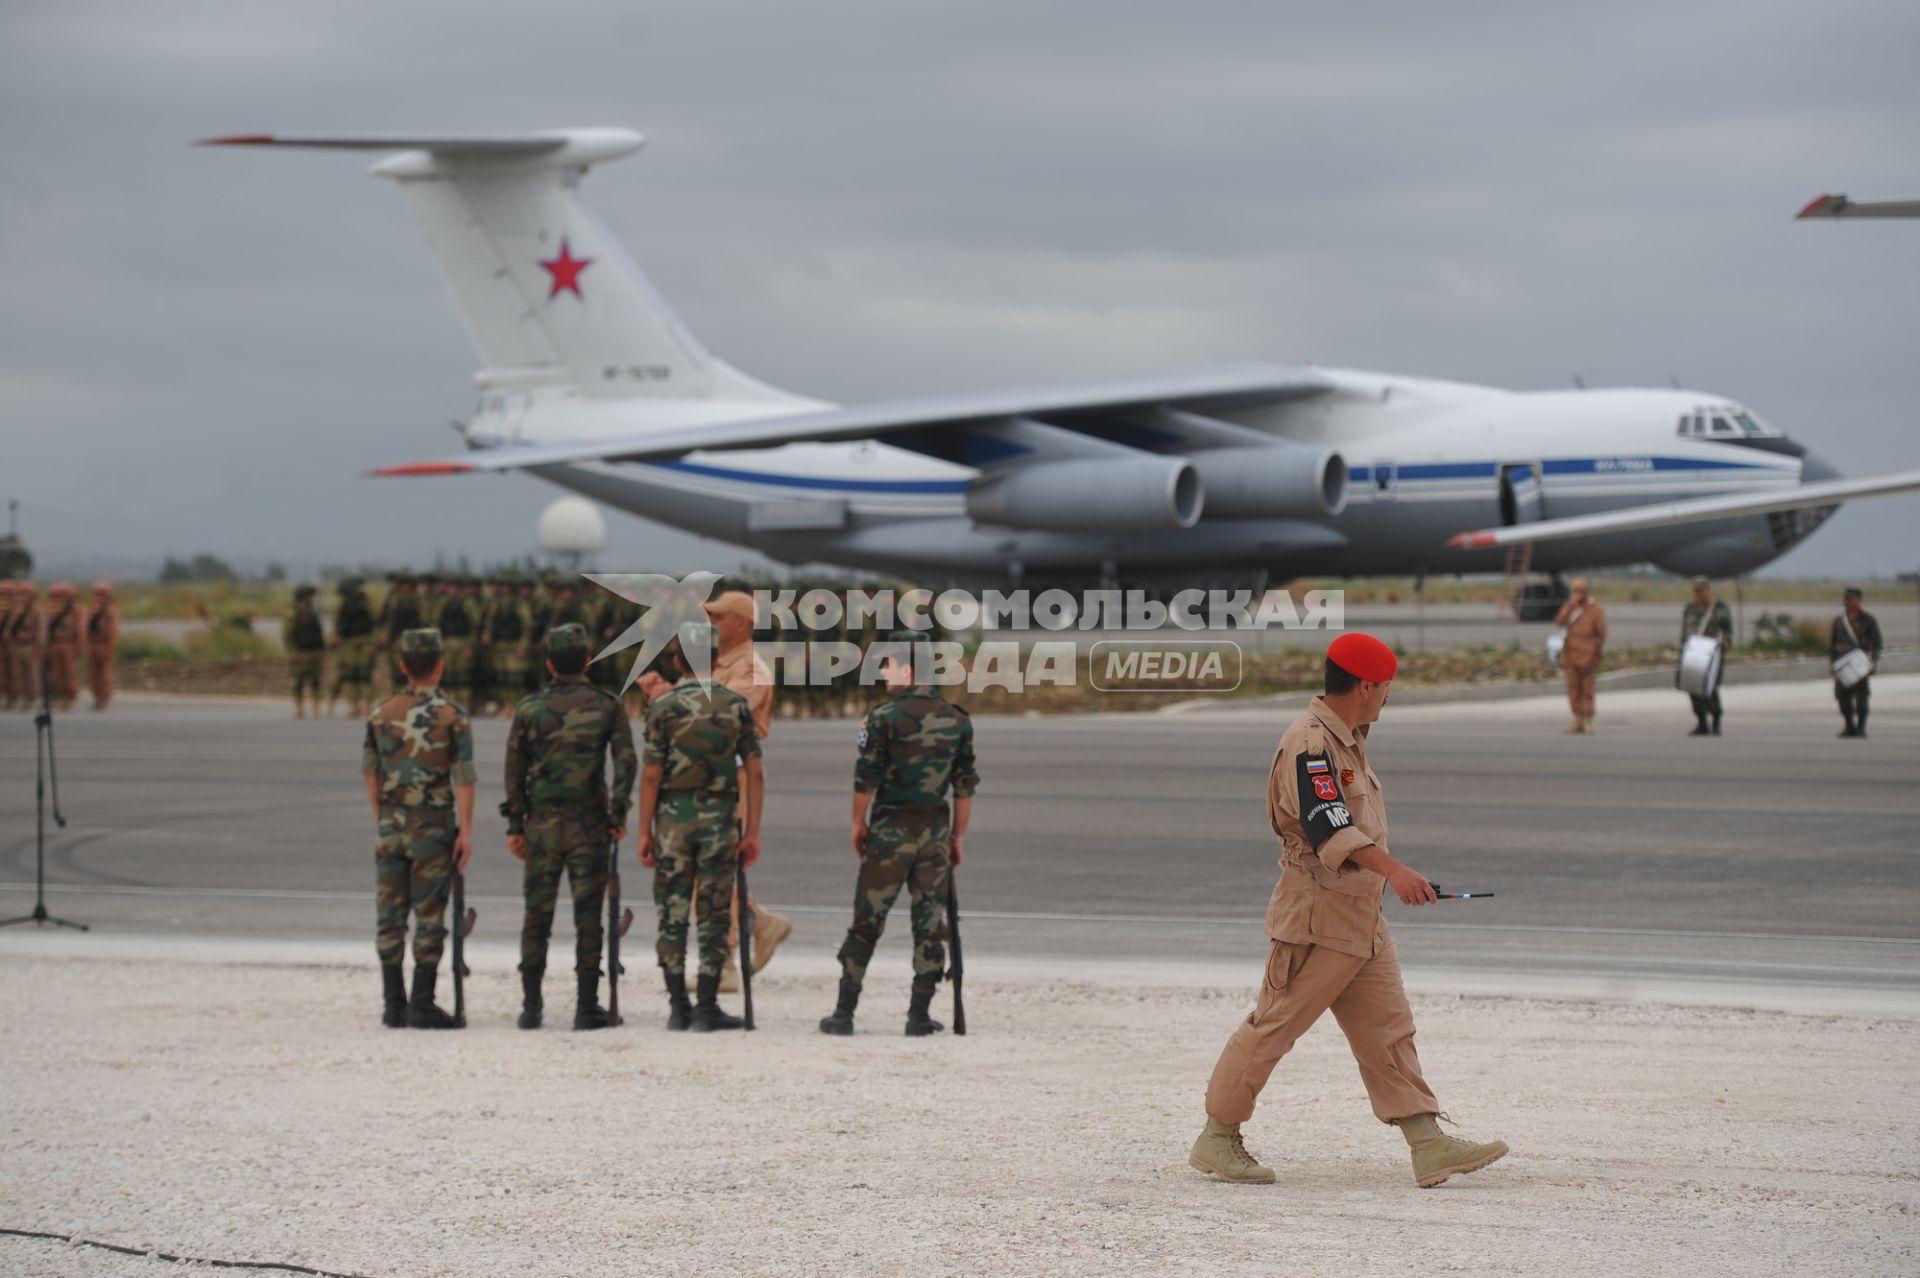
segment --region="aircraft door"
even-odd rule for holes
[[[503,423],[509,440],[514,443],[526,442],[523,438],[523,431],[531,406],[532,397],[528,392],[509,392],[504,398]]]
[[[1535,522],[1542,518],[1543,497],[1541,465],[1536,462],[1503,463],[1499,469],[1498,499],[1501,522],[1505,526]]]

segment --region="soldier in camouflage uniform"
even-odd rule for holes
[[[311,688],[314,716],[320,718],[324,661],[327,639],[315,602],[316,588],[310,585],[300,585],[295,592],[293,609],[283,623],[282,639],[288,662],[297,720],[306,716],[305,691]]]
[[[347,577],[338,582],[340,601],[336,611],[332,641],[335,663],[335,676],[329,696],[328,713],[330,717],[343,689],[347,696],[347,714],[352,717],[363,717],[371,711],[373,650],[376,619],[359,578]]]
[[[1843,613],[1833,621],[1830,633],[1830,665],[1856,649],[1866,652],[1875,670],[1883,650],[1883,638],[1877,619],[1863,608],[1863,593],[1859,588],[1849,586],[1843,592]],[[1835,678],[1835,695],[1843,716],[1844,730],[1838,735],[1843,738],[1862,738],[1867,736],[1866,727],[1869,709],[1870,677],[1864,677],[1851,687],[1844,686]]]
[[[464,591],[463,579],[457,573],[442,576],[433,625],[442,632],[446,669],[445,684],[449,695],[468,703],[472,693],[472,657],[475,638],[478,632],[478,619]]]
[[[456,1029],[454,1019],[434,1003],[436,975],[447,932],[445,917],[454,872],[463,872],[469,860],[476,777],[471,730],[465,712],[439,692],[443,646],[437,630],[413,628],[398,637],[399,657],[409,681],[407,688],[384,701],[369,717],[361,765],[367,792],[378,823],[376,946],[382,968],[386,1027]],[[414,984],[408,1001],[402,966],[409,910],[414,917]]]
[[[1724,602],[1712,599],[1710,581],[1703,575],[1692,580],[1693,598],[1683,612],[1680,642],[1683,647],[1687,638],[1698,634],[1718,637],[1723,652],[1731,646],[1733,638],[1733,624],[1731,612]],[[1719,688],[1717,682],[1710,696],[1689,695],[1698,725],[1689,736],[1720,735],[1723,712]]]
[[[743,1021],[720,1010],[717,1001],[732,902],[736,863],[751,865],[757,860],[764,770],[753,714],[746,700],[717,682],[699,683],[686,650],[711,652],[714,641],[711,626],[690,622],[681,627],[678,644],[668,652],[677,681],[648,706],[640,803],[640,864],[654,870],[654,895],[658,919],[657,953],[670,1003],[669,1029],[702,1031],[740,1029]],[[699,898],[697,1005],[689,1005],[685,976],[687,939],[697,883]],[[741,784],[739,759],[745,762],[749,798],[743,831],[738,810]]]
[[[603,933],[601,911],[607,886],[608,847],[623,838],[638,765],[630,725],[618,699],[589,684],[583,674],[592,652],[583,627],[565,624],[547,634],[545,662],[554,682],[519,703],[509,732],[505,769],[506,798],[500,809],[508,822],[508,849],[525,863],[525,904],[520,967],[524,1001],[519,1028],[538,1029],[542,1013],[541,986],[561,872],[566,872],[573,905],[578,993],[574,1029],[589,1030],[606,1027],[609,1017],[596,1001]],[[614,762],[611,795],[605,776],[605,759]]]
[[[400,659],[398,640],[407,629],[422,628],[423,620],[420,599],[415,587],[415,579],[410,573],[391,571],[388,575],[389,588],[380,611],[377,623],[378,638],[376,647],[381,655],[388,657],[388,668],[393,690],[398,692],[407,682]]]
[[[933,686],[914,683],[914,655],[925,661],[926,635],[897,631],[888,643],[898,652],[881,663],[890,695],[867,714],[858,735],[852,815],[852,845],[860,861],[852,924],[838,955],[843,971],[836,1010],[819,1023],[823,1034],[850,1035],[865,973],[891,908],[904,885],[910,892],[914,980],[905,1034],[920,1037],[945,1029],[928,1010],[944,968],[947,900],[952,868],[958,867],[977,783],[971,721],[965,710],[944,700]],[[951,821],[947,799],[949,788],[953,796]]]
[[[532,638],[530,609],[518,596],[518,584],[510,578],[496,578],[493,583],[493,595],[486,615],[485,628],[491,688],[502,718],[511,716],[514,705],[523,694],[529,667],[529,648]]]

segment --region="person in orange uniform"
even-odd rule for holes
[[[1342,635],[1327,649],[1324,690],[1281,736],[1266,788],[1270,823],[1281,843],[1281,874],[1265,917],[1270,949],[1258,1005],[1233,1034],[1215,1066],[1206,1094],[1207,1124],[1189,1153],[1192,1167],[1235,1183],[1273,1183],[1276,1175],[1247,1152],[1240,1131],[1275,1066],[1324,1011],[1332,1010],[1356,1058],[1377,1119],[1400,1128],[1411,1150],[1415,1181],[1422,1189],[1486,1166],[1509,1152],[1504,1142],[1473,1143],[1447,1135],[1438,1128],[1439,1104],[1424,1078],[1413,1043],[1415,1028],[1392,936],[1380,909],[1384,887],[1412,907],[1432,904],[1437,895],[1426,877],[1390,855],[1382,785],[1366,759],[1367,736],[1388,698],[1398,661],[1388,645],[1358,632]]]
[[[94,583],[92,589],[92,605],[87,616],[85,636],[89,685],[95,711],[105,711],[114,692],[113,677],[120,627],[120,616],[110,583],[101,580]]]
[[[44,650],[52,708],[71,712],[77,703],[85,616],[73,583],[62,581],[50,586],[44,634]]]
[[[10,671],[10,698],[7,708],[37,710],[42,696],[42,661],[45,617],[39,604],[37,587],[30,581],[16,582],[7,624],[6,644]]]
[[[17,583],[10,579],[0,579],[0,710],[13,708],[14,699],[11,652],[9,644],[11,624],[14,613]]]
[[[1594,734],[1596,677],[1607,638],[1607,625],[1604,607],[1591,597],[1588,579],[1581,577],[1570,582],[1570,597],[1555,617],[1555,625],[1565,629],[1565,639],[1560,655],[1573,722],[1563,735]]]

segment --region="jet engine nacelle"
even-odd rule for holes
[[[1189,458],[1205,486],[1207,516],[1211,519],[1270,518],[1316,518],[1337,515],[1346,507],[1348,477],[1346,464],[1340,454],[1330,449],[1283,441],[1270,446],[1220,448],[1193,453]]]
[[[1200,476],[1190,459],[1144,456],[1119,458],[1077,458],[1025,464],[976,480],[967,494],[967,512],[978,523],[1047,530],[1087,532],[1177,530],[1194,527],[1200,517],[1205,494]]]

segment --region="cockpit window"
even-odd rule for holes
[[[1747,435],[1757,437],[1766,435],[1767,431],[1749,414],[1743,412],[1738,415],[1737,420],[1744,429]]]
[[[1736,428],[1726,417],[1715,415],[1712,420],[1712,432],[1717,435],[1729,435],[1738,433]]]

